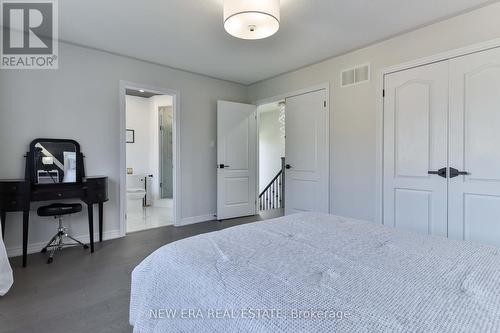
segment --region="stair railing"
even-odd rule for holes
[[[282,168],[264,189],[259,196],[259,209],[262,211],[276,209],[284,207],[284,174],[284,158],[282,158]]]

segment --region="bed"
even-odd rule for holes
[[[130,321],[135,333],[164,332],[473,332],[500,332],[500,250],[493,247],[404,232],[376,224],[324,214],[303,213],[280,218],[238,226],[181,240],[167,245],[154,252],[135,268],[132,274]]]

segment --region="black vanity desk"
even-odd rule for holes
[[[88,208],[88,219],[90,243],[91,252],[94,252],[94,232],[93,209],[95,204],[98,205],[99,237],[99,241],[102,242],[103,225],[103,206],[104,202],[108,201],[108,178],[105,176],[84,177],[83,156],[80,152],[78,143],[71,140],[45,139],[37,139],[32,142],[31,147],[31,151],[27,154],[26,173],[26,179],[0,180],[0,214],[2,230],[2,238],[5,233],[7,212],[23,212],[23,266],[26,267],[28,238],[30,202],[33,202],[72,199],[78,199],[84,202]],[[62,143],[67,144],[67,140],[76,147],[75,151],[76,155],[76,182],[39,183],[40,177],[37,178],[36,171],[33,167],[35,161],[33,149],[38,142],[49,142]],[[59,176],[51,176],[52,179]],[[56,167],[51,166],[51,169]]]
[[[2,229],[2,237],[4,236],[6,223],[6,212],[23,212],[23,266],[26,267],[28,237],[30,202],[44,201],[66,199],[78,199],[84,202],[88,208],[88,214],[90,245],[91,252],[94,252],[94,232],[93,209],[95,204],[98,204],[99,241],[102,242],[103,226],[103,204],[108,200],[107,177],[88,177],[80,184],[54,184],[46,185],[42,188],[31,188],[29,182],[24,180],[0,180],[0,214]]]

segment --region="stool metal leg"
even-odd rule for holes
[[[61,238],[59,234],[55,237],[57,238],[55,244],[52,246],[51,251],[49,257],[47,261],[47,264],[49,264],[53,262],[53,258],[56,250],[60,247]]]
[[[43,249],[42,247],[41,253],[43,253],[47,252],[47,248],[51,246],[51,245],[57,237],[59,235],[57,234],[52,237],[52,238],[47,244]]]
[[[57,250],[62,250],[64,246],[68,246],[81,245],[84,249],[88,249],[89,246],[80,241],[73,237],[67,234],[66,229],[62,224],[62,219],[60,216],[56,216],[59,220],[58,232],[56,234],[42,250],[41,252],[43,253],[47,252],[47,249],[50,248],[50,252],[49,257],[47,261],[47,265],[53,262],[54,255]],[[65,236],[66,237],[76,242],[72,244],[65,244],[63,241]]]
[[[86,249],[88,248],[88,245],[87,245],[71,236],[67,234],[65,236],[74,241],[82,246]]]

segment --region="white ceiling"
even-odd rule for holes
[[[255,41],[239,40],[225,33],[222,20],[222,0],[59,0],[60,38],[67,41],[214,77],[245,84],[253,83],[373,43],[429,23],[461,13],[495,1],[487,0],[281,0],[281,27],[277,34],[267,39]]]

